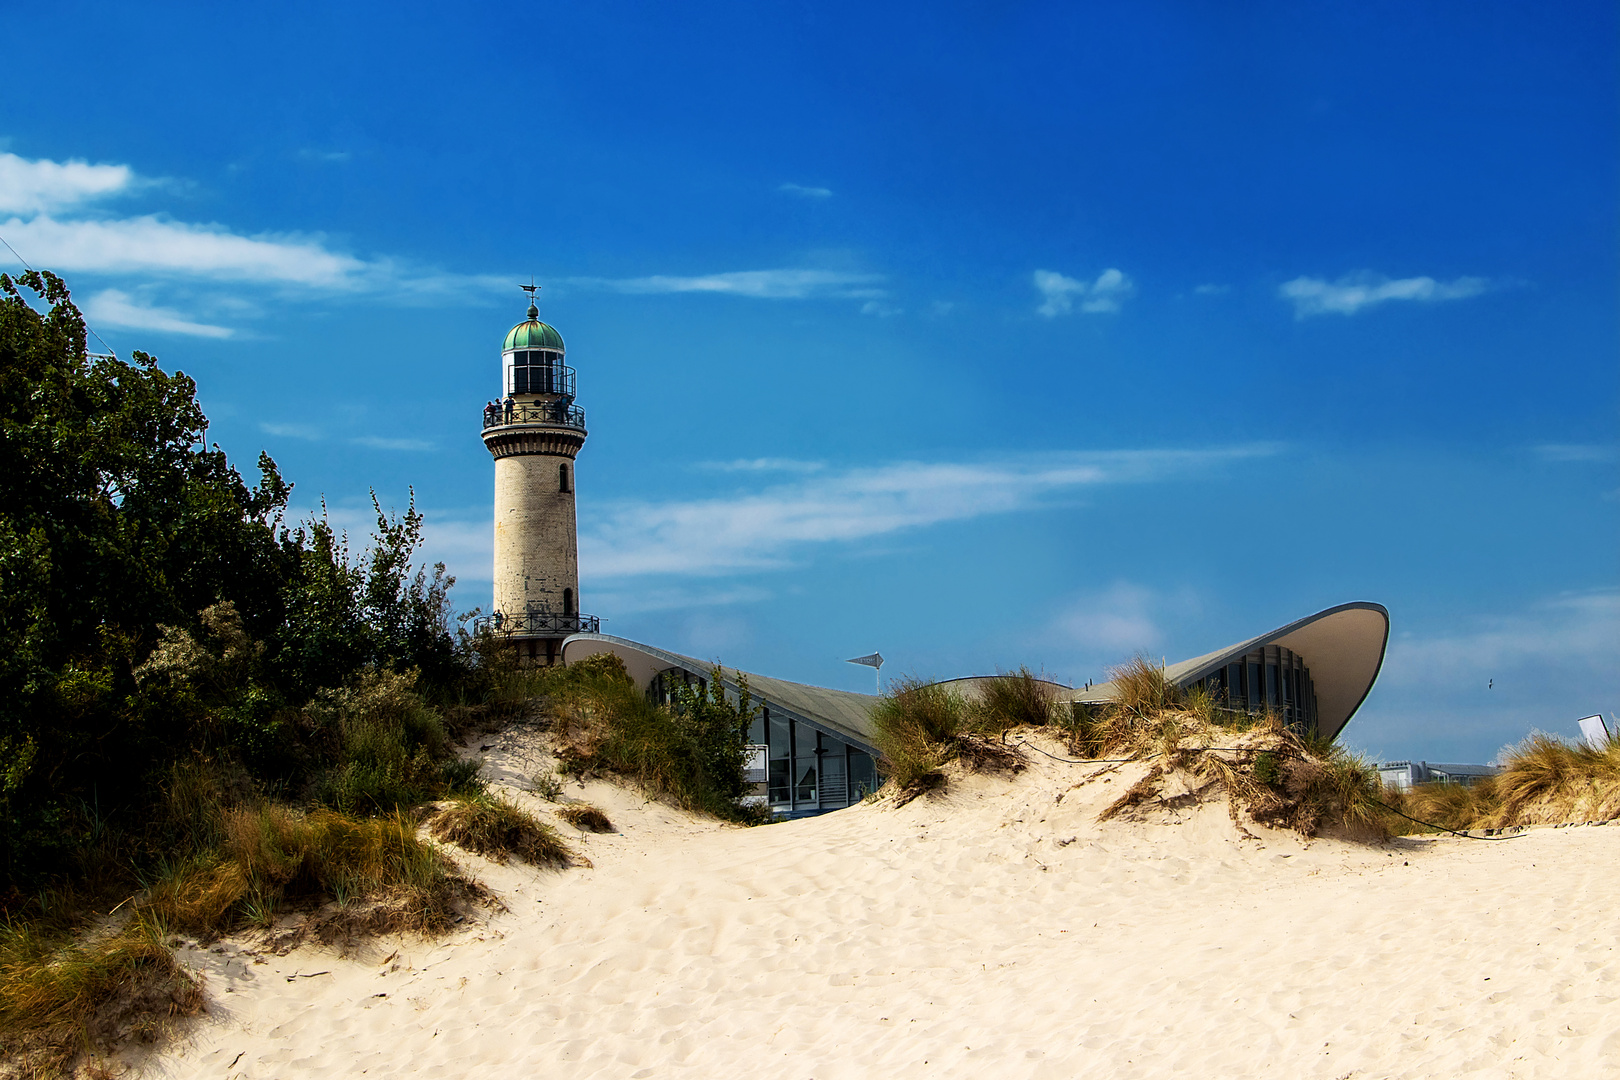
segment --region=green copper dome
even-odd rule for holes
[[[528,311],[528,320],[514,326],[506,336],[502,351],[544,348],[562,351],[565,347],[560,333],[553,327],[537,320],[538,311],[532,304]]]

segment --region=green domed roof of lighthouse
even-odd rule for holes
[[[506,336],[502,348],[503,352],[514,350],[542,348],[563,351],[565,347],[561,335],[554,327],[539,321],[537,308],[531,305],[528,311],[528,320],[515,325]]]

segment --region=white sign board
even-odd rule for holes
[[[1580,719],[1578,723],[1583,738],[1589,746],[1595,749],[1601,749],[1607,745],[1610,735],[1601,715],[1594,715]]]

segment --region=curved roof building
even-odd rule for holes
[[[1184,690],[1200,685],[1233,708],[1256,710],[1268,707],[1282,714],[1287,724],[1335,739],[1366,698],[1382,666],[1389,634],[1389,614],[1383,606],[1369,602],[1353,602],[1330,608],[1261,635],[1166,667],[1166,679]],[[1069,701],[1102,703],[1113,699],[1113,683],[1104,683],[1066,695]]]
[[[1357,602],[1334,607],[1249,639],[1166,668],[1167,678],[1182,689],[1202,686],[1232,708],[1277,710],[1292,725],[1334,739],[1368,695],[1381,667],[1390,630],[1387,610],[1377,603]],[[760,711],[750,737],[755,757],[750,770],[758,799],[784,815],[819,813],[849,805],[878,786],[878,752],[873,741],[871,715],[876,696],[809,685],[744,672]],[[565,639],[560,657],[566,664],[603,652],[618,656],[635,682],[656,698],[667,699],[669,680],[706,681],[712,676],[712,663],[626,639],[597,633],[580,633]],[[1104,683],[1077,690],[1052,684],[1060,700],[1097,704],[1113,699],[1113,684]],[[950,681],[967,692],[991,675]],[[724,687],[735,694],[734,670],[723,673]]]

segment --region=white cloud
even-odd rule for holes
[[[340,163],[348,161],[352,155],[346,151],[321,151],[310,148],[304,148],[299,150],[296,156],[301,160],[314,161],[324,163]]]
[[[789,182],[781,184],[778,189],[780,192],[814,200],[825,200],[834,194],[830,189],[823,187],[801,185]]]
[[[392,438],[373,436],[362,436],[349,439],[351,443],[375,449],[395,451],[430,451],[435,449],[435,444],[425,440],[405,438]]]
[[[314,441],[320,441],[324,436],[320,429],[311,425],[291,423],[282,423],[260,422],[258,426],[264,432],[273,436]]]
[[[902,309],[878,300],[867,300],[860,309],[861,314],[884,318],[900,314]]]
[[[1507,692],[1515,675],[1526,679],[1531,692],[1546,679],[1545,669],[1581,665],[1613,670],[1615,657],[1620,655],[1620,591],[1602,590],[1570,593],[1541,602],[1519,614],[1475,617],[1472,627],[1456,633],[1422,638],[1398,638],[1391,642],[1386,666],[1379,685],[1420,688],[1497,683]]]
[[[1124,661],[1129,655],[1158,645],[1166,635],[1154,616],[1155,609],[1161,606],[1159,596],[1150,589],[1122,581],[1100,594],[1078,597],[1053,620],[1051,630],[1056,637],[1091,652],[1106,651]]]
[[[113,326],[212,338],[228,338],[235,332],[231,328],[191,321],[178,312],[163,307],[139,305],[125,292],[115,289],[107,289],[90,297],[81,310],[91,325]]]
[[[152,273],[200,277],[223,281],[248,281],[344,290],[359,287],[382,267],[327,250],[319,238],[290,235],[241,236],[219,225],[197,225],[173,221],[154,215],[115,220],[60,221],[44,214],[27,221],[13,218],[0,227],[9,239],[33,264],[55,270],[112,273]]]
[[[659,503],[622,501],[605,507],[581,535],[582,562],[594,577],[611,578],[660,573],[711,574],[785,566],[794,551],[804,545],[851,542],[943,522],[1030,509],[1087,488],[1116,483],[1142,483],[1202,472],[1231,462],[1275,453],[1273,446],[1252,446],[1201,450],[1141,450],[1032,456],[985,463],[901,463],[869,468],[812,474],[801,480],[733,496]]]
[[[1545,461],[1565,463],[1574,462],[1594,462],[1599,463],[1615,461],[1619,455],[1615,446],[1583,444],[1547,444],[1533,448],[1535,455]]]
[[[124,165],[93,165],[81,160],[58,162],[47,160],[29,160],[10,153],[0,153],[0,213],[31,215],[65,209],[120,193],[135,184],[136,178],[132,169]]]
[[[754,459],[740,459],[728,462],[713,462],[703,463],[698,467],[709,470],[727,472],[780,472],[803,473],[819,472],[826,467],[824,462],[779,458],[758,458]]]
[[[708,589],[669,588],[612,590],[591,590],[587,602],[593,610],[611,612],[617,615],[654,611],[685,610],[701,607],[714,607],[763,602],[775,596],[770,590],[751,584]]]
[[[1440,282],[1428,276],[1400,279],[1390,279],[1382,275],[1364,272],[1345,276],[1331,283],[1319,278],[1300,277],[1285,283],[1279,289],[1280,296],[1294,304],[1296,319],[1325,314],[1351,315],[1364,308],[1391,301],[1410,301],[1431,302],[1469,298],[1481,294],[1490,286],[1486,279],[1477,277],[1461,277],[1449,282]]]
[[[1196,295],[1206,296],[1223,295],[1231,291],[1231,286],[1222,284],[1206,283],[1195,287],[1193,291]]]
[[[1135,285],[1131,278],[1115,267],[1105,270],[1090,284],[1053,271],[1037,270],[1033,272],[1033,284],[1044,300],[1036,310],[1040,314],[1049,318],[1071,313],[1076,300],[1080,300],[1080,310],[1084,313],[1110,313],[1119,311],[1124,300],[1135,293]]]
[[[798,299],[824,297],[847,298],[878,298],[886,294],[877,286],[884,278],[880,275],[804,269],[774,269],[768,270],[727,272],[697,276],[657,275],[625,279],[579,278],[571,279],[574,284],[634,294],[679,293],[714,293],[768,299]]]

